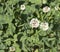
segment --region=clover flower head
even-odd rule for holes
[[[20,9],[23,10],[25,10],[25,5],[23,5],[25,4],[21,5]]]
[[[46,13],[50,11],[50,7],[46,6],[44,7],[43,8],[43,12]]]
[[[14,52],[15,51],[15,47],[11,46],[13,47],[9,47],[10,52]]]
[[[40,27],[40,29],[44,31],[48,30],[49,26],[50,25],[46,22],[41,22]]]
[[[30,22],[30,26],[33,28],[37,28],[39,25],[39,20],[37,18],[33,18]]]

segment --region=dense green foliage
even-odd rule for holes
[[[60,52],[60,0],[0,0],[0,52],[10,52],[9,49],[9,47],[13,46],[14,48],[15,46],[15,52]],[[38,20],[43,22],[44,21],[48,22],[49,24],[49,29],[46,31],[41,30],[38,26],[38,28],[31,28],[29,24],[31,19],[33,18],[37,18]],[[49,6],[51,9],[49,12],[45,13],[43,11],[43,7],[45,6]],[[25,6],[25,10],[21,10],[20,7],[23,3]],[[58,6],[59,8],[59,10],[55,10],[55,6]]]

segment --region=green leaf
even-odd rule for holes
[[[36,49],[35,52],[38,52],[38,49]]]
[[[47,0],[43,0],[43,4],[46,4],[47,2]]]
[[[11,45],[11,39],[6,39],[5,42],[6,45],[9,46]]]
[[[29,6],[27,4],[26,9],[24,12],[24,14],[27,14],[35,12],[36,8],[35,10],[35,6],[31,5],[32,6]],[[34,10],[33,11],[33,9],[34,9]]]
[[[0,43],[0,49],[5,49],[5,45],[2,43]]]
[[[6,52],[4,50],[0,50],[0,52]]]
[[[6,24],[7,22],[6,21],[6,17],[5,19],[4,15],[0,15],[0,24]]]
[[[21,52],[21,49],[20,49],[18,44],[16,43],[15,43],[12,45],[16,48],[15,52]]]
[[[0,7],[0,13],[4,12],[3,11],[3,7]]]
[[[43,38],[43,42],[44,42],[46,46],[50,47],[51,46],[47,40],[49,39],[47,38]]]
[[[17,38],[18,35],[16,34],[12,37],[14,37],[14,42],[18,41]]]
[[[7,0],[7,5],[14,5],[20,1],[18,0],[9,0],[8,2]]]
[[[14,16],[12,15],[5,14],[7,15],[0,15],[0,24],[4,24],[11,23],[14,18]]]
[[[13,34],[15,31],[15,26],[11,23],[10,23],[7,30],[6,29],[6,34],[5,32],[4,37],[8,37],[10,35],[14,36],[13,35]]]
[[[41,4],[42,0],[28,0],[32,3],[39,4]]]
[[[50,52],[57,52],[57,49],[53,47],[54,48],[50,49]]]
[[[0,35],[2,35],[2,32],[4,31],[0,31]]]
[[[43,31],[41,30],[37,33],[41,36],[46,36],[47,35],[46,31]]]

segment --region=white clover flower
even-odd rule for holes
[[[25,5],[21,5],[20,9],[23,10],[25,10]]]
[[[15,47],[11,46],[13,47],[9,47],[9,51],[12,52],[16,51],[15,50]]]
[[[39,20],[37,18],[33,18],[30,22],[30,26],[33,28],[37,28],[39,25]]]
[[[44,7],[43,8],[43,12],[45,13],[50,11],[50,7],[46,6]]]
[[[40,29],[44,31],[48,30],[49,26],[50,25],[46,22],[42,22],[40,25]]]
[[[55,10],[59,10],[59,6],[55,6]]]

